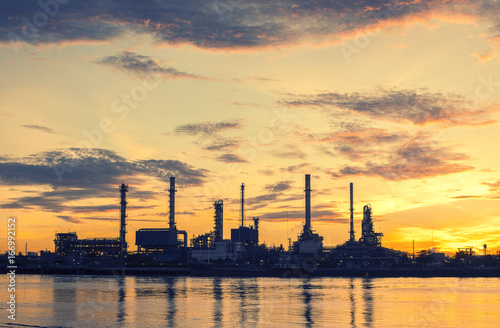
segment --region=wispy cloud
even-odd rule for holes
[[[216,161],[230,163],[245,163],[248,161],[233,152],[238,149],[244,140],[238,137],[227,137],[223,134],[235,130],[241,130],[243,126],[240,120],[227,120],[225,121],[210,121],[186,124],[177,126],[174,130],[174,135],[183,135],[196,137],[193,142],[198,147],[202,150],[218,154],[214,157]]]
[[[71,216],[64,215],[61,215],[57,216],[57,217],[65,221],[72,223],[82,223],[82,221],[78,219]]]
[[[306,134],[304,137],[306,141],[314,145],[320,152],[333,157],[343,156],[352,161],[360,161],[385,157],[389,153],[393,153],[396,147],[406,142],[410,137],[407,133],[400,131],[390,131],[386,129],[374,128],[366,128],[354,126],[353,127],[338,131],[325,133]]]
[[[487,186],[488,186],[490,192],[495,193],[500,193],[500,180],[499,180],[495,182],[484,182],[483,184]]]
[[[248,161],[236,155],[227,153],[228,154],[223,154],[217,157],[216,160],[221,162],[230,163],[247,163]]]
[[[205,139],[206,141],[202,147],[204,150],[213,151],[223,151],[231,149],[235,149],[240,145],[242,141],[241,140],[236,138],[214,137],[215,138]]]
[[[321,108],[329,111],[333,114],[339,114],[342,110],[367,116],[375,119],[396,122],[409,122],[416,125],[424,125],[430,123],[446,123],[454,125],[473,125],[491,123],[483,117],[490,111],[488,109],[475,107],[472,101],[456,94],[433,93],[426,90],[418,89],[413,90],[403,89],[378,89],[370,92],[339,93],[332,92],[309,95],[288,95],[288,98],[282,100],[281,104],[288,106],[314,108]]]
[[[265,186],[265,189],[272,193],[276,193],[285,191],[290,189],[292,185],[292,182],[290,181],[279,181],[273,184],[269,184]]]
[[[29,125],[22,125],[23,127],[31,129],[37,130],[51,134],[55,134],[58,133],[54,130],[48,127],[37,125],[27,124]]]
[[[434,144],[429,136],[421,135],[417,135],[409,140],[395,151],[383,162],[374,163],[367,160],[364,166],[354,166],[348,165],[337,171],[332,173],[333,177],[358,175],[371,176],[377,176],[389,180],[397,181],[411,179],[423,178],[462,172],[473,169],[466,161],[470,158],[465,154],[455,152],[448,148],[439,146]]]
[[[262,221],[285,222],[289,220],[292,221],[296,221],[303,220],[305,216],[304,210],[292,210],[290,211],[285,211],[271,212],[265,213],[259,216]],[[320,210],[314,211],[314,210],[310,213],[313,218],[313,223],[318,221],[323,222],[345,223],[349,222],[348,219],[344,218],[338,213],[331,210]]]
[[[121,71],[135,75],[141,78],[151,77],[154,73],[168,79],[186,78],[195,79],[207,79],[207,78],[184,72],[182,72],[172,67],[162,65],[158,60],[156,60],[149,56],[140,55],[129,51],[123,51],[123,52],[110,56],[105,57],[98,60],[97,63],[113,67]]]
[[[192,135],[201,135],[199,134],[208,135],[213,135],[217,133],[225,130],[238,129],[242,128],[240,121],[235,120],[231,121],[226,121],[216,122],[212,121],[197,123],[188,124],[177,126],[175,129],[175,133],[181,134]]]

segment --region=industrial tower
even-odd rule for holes
[[[248,227],[244,226],[245,220],[244,203],[244,199],[245,185],[243,182],[241,185],[241,226],[237,229],[231,229],[231,242],[242,242],[246,246],[258,246],[258,217],[256,222],[254,218],[254,223],[257,222],[257,224],[255,227],[251,226]]]
[[[321,256],[323,248],[323,237],[319,235],[312,230],[311,223],[311,192],[310,175],[306,173],[305,178],[305,222],[302,233],[298,236],[298,240],[294,244],[294,252],[299,254],[301,256]]]
[[[350,237],[349,242],[354,243],[355,241],[354,221],[354,217],[353,198],[353,184],[351,181],[350,186],[350,229],[349,234],[350,232]]]
[[[245,186],[243,182],[241,185],[241,226],[244,226],[244,192]]]
[[[120,229],[120,260],[124,263],[127,255],[126,230],[126,204],[127,206],[126,198],[126,194],[128,191],[128,185],[123,184],[119,187],[121,202],[120,201],[121,206]]]
[[[214,203],[215,212],[214,219],[214,242],[219,242],[223,241],[223,200],[219,200],[215,202]]]
[[[374,232],[373,226],[372,211],[371,207],[369,205],[365,205],[363,209],[362,232],[362,236],[360,239],[360,243],[365,246],[381,246],[381,240],[384,233],[378,233]]]
[[[169,201],[169,226],[170,230],[176,230],[175,215],[175,191],[176,193],[175,186],[175,177],[170,177]]]
[[[305,176],[305,218],[304,233],[306,234],[310,234],[311,232],[311,204],[310,199],[311,195],[310,176],[311,175],[307,174]]]

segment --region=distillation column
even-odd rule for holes
[[[120,229],[120,259],[123,263],[124,262],[127,255],[126,231],[126,204],[127,206],[126,198],[126,194],[128,191],[128,186],[123,183],[122,184],[119,189],[120,190],[121,206]]]
[[[214,242],[219,242],[223,240],[223,200],[219,200],[214,203],[215,210],[214,221]]]
[[[353,202],[353,183],[350,183],[350,242],[355,242],[354,219],[354,213]]]
[[[244,192],[245,186],[243,182],[241,185],[241,226],[244,226]]]
[[[172,230],[176,230],[175,217],[175,194],[176,190],[175,189],[175,177],[170,177],[169,201],[169,228]]]
[[[306,173],[305,178],[305,221],[304,232],[309,233],[311,232],[311,192],[310,179],[310,175]]]

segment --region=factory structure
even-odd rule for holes
[[[370,205],[363,206],[363,218],[361,224],[361,237],[357,242],[355,238],[354,218],[353,183],[350,183],[350,221],[349,240],[342,245],[330,250],[328,258],[329,263],[336,267],[350,268],[373,267],[386,267],[394,265],[407,260],[407,254],[402,252],[383,247],[382,242],[383,233],[374,231],[372,213],[372,209]]]
[[[175,177],[170,177],[169,200],[169,227],[167,228],[141,229],[136,232],[136,237],[137,253],[140,255],[145,255],[153,257],[153,261],[158,262],[167,262],[176,261],[185,257],[187,250],[187,232],[183,230],[178,230],[175,221],[175,194],[177,190],[175,188]],[[181,241],[178,236],[183,236]]]
[[[57,233],[54,241],[56,262],[65,265],[87,265],[104,264],[125,265],[130,264],[132,258],[136,261],[149,264],[160,263],[222,263],[226,264],[243,263],[252,264],[273,263],[277,265],[292,265],[308,258],[314,258],[318,263],[337,268],[384,267],[395,265],[407,259],[407,254],[381,246],[382,233],[375,232],[373,226],[372,209],[370,205],[364,205],[361,227],[361,238],[355,240],[354,221],[353,184],[350,184],[350,219],[349,240],[343,244],[333,248],[324,248],[323,237],[312,229],[311,200],[311,175],[305,174],[305,198],[304,225],[299,235],[287,251],[283,247],[270,249],[263,244],[259,244],[259,217],[253,217],[250,225],[245,222],[245,185],[241,183],[240,216],[240,226],[231,230],[230,238],[224,238],[223,199],[214,202],[214,225],[211,231],[188,239],[187,232],[177,228],[175,217],[175,177],[170,177],[168,227],[140,229],[135,232],[135,243],[137,250],[129,254],[126,239],[126,213],[128,185],[123,183],[119,186],[120,198],[120,228],[118,238],[107,238],[79,239],[76,232]]]
[[[254,251],[258,248],[259,234],[259,217],[253,217],[254,226],[245,226],[245,214],[244,203],[245,185],[241,184],[241,211],[240,215],[241,221],[241,225],[236,229],[231,229],[231,239],[223,239],[223,200],[219,200],[214,203],[214,229],[210,232],[191,238],[191,256],[194,261],[205,262],[209,263],[214,260],[237,261],[253,255]]]
[[[56,262],[68,265],[81,265],[98,263],[103,264],[114,263],[125,264],[127,255],[126,228],[126,195],[129,186],[122,183],[119,188],[120,194],[120,233],[118,238],[97,238],[79,239],[76,232],[56,233],[55,240],[54,238]]]
[[[301,257],[306,257],[311,256],[316,258],[321,257],[323,250],[323,237],[316,233],[312,230],[311,221],[311,191],[310,176],[308,173],[305,177],[305,223],[302,231],[297,240],[293,245],[293,252]]]

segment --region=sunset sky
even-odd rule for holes
[[[363,205],[372,205],[376,230],[384,233],[383,246],[411,252],[413,239],[417,250],[432,248],[454,253],[457,247],[472,246],[480,253],[485,243],[490,253],[500,250],[500,177],[499,173],[500,99],[500,0],[308,1],[218,0],[130,1],[9,0],[0,2],[0,138],[0,208],[2,219],[0,250],[5,251],[7,217],[18,217],[18,243],[30,251],[53,250],[54,232],[76,231],[80,238],[117,237],[119,233],[119,183],[128,183],[128,249],[135,250],[135,230],[167,227],[169,176],[177,177],[176,219],[178,228],[187,231],[190,238],[213,229],[213,201],[224,200],[224,237],[238,226],[240,184],[246,183],[246,218],[260,217],[260,242],[288,245],[287,237],[295,240],[304,220],[304,174],[312,174],[312,227],[330,247],[348,240],[349,183],[354,182],[356,239],[360,237]]]

